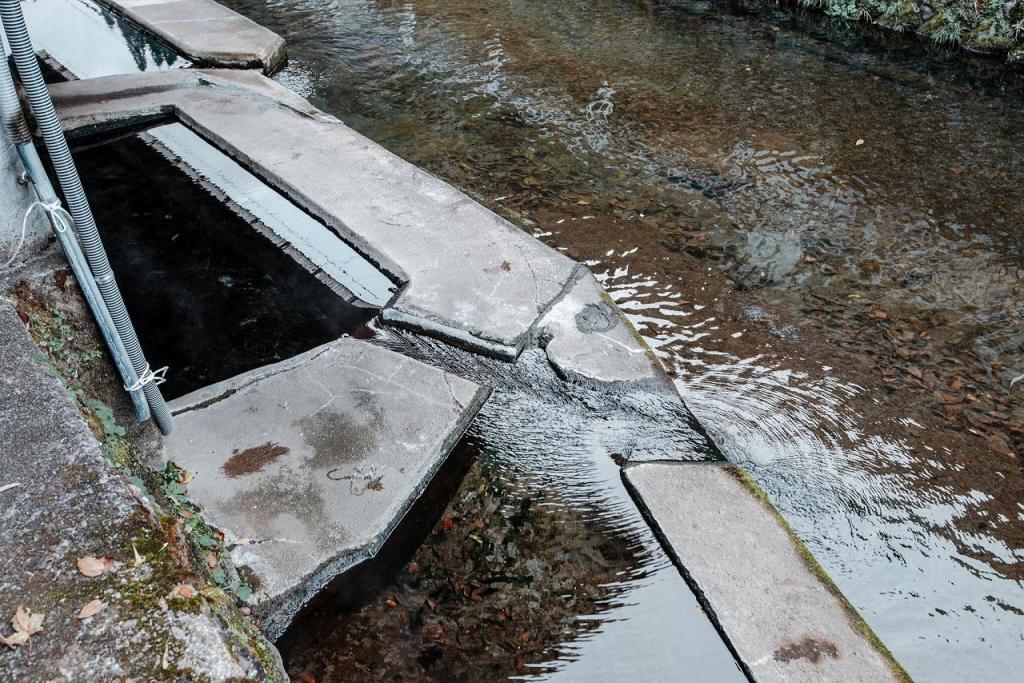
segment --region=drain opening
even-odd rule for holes
[[[396,287],[391,282],[327,229],[178,123],[75,150],[74,156],[137,333],[154,367],[169,365],[164,394],[171,399],[258,367],[283,360],[347,334],[359,335]]]

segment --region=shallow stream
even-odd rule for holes
[[[614,0],[458,2],[417,1],[232,0],[228,3],[287,38],[291,62],[277,78],[387,148],[443,177],[556,247],[590,264],[675,374],[689,405],[731,460],[748,466],[837,582],[913,676],[926,680],[1010,680],[1024,664],[1024,501],[1022,392],[1024,316],[1020,211],[1024,197],[1024,108],[1013,77],[942,54],[929,55],[861,39],[845,28],[787,14],[742,15],[716,3]]]

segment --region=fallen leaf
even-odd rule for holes
[[[179,483],[183,484],[187,484],[191,482],[193,475],[190,471],[185,470],[181,470],[179,476]]]
[[[16,611],[11,623],[15,630],[28,633],[28,635],[33,635],[41,630],[43,621],[45,617],[45,613],[33,613],[20,605]]]
[[[804,263],[811,264],[816,262],[817,260],[814,256],[810,255],[805,255],[803,259]]]
[[[385,603],[389,608],[393,608],[397,607],[398,603],[397,602],[394,598],[387,598],[385,602]]]
[[[18,647],[28,642],[29,637],[27,633],[17,631],[9,636],[0,636],[0,640],[6,645],[12,648]]]
[[[133,541],[132,548],[134,556],[134,565],[138,566],[144,563],[144,559],[139,553]]]
[[[454,526],[454,521],[452,517],[447,516],[442,519],[442,529],[446,531],[450,531]]]
[[[860,146],[864,144],[864,139],[857,139],[855,143],[856,146]]]
[[[105,608],[105,603],[97,599],[94,599],[83,607],[78,614],[77,619],[84,620],[97,614]]]
[[[79,571],[83,576],[90,577],[94,577],[102,575],[106,570],[107,564],[101,559],[90,556],[78,557],[77,564]]]
[[[183,583],[176,586],[171,593],[171,597],[180,597],[188,599],[194,596],[196,592],[193,586],[189,584]]]
[[[878,319],[884,320],[888,318],[888,314],[884,311],[880,310],[876,310],[872,312],[872,316]]]
[[[207,563],[208,567],[212,569],[217,566],[218,561],[217,556],[213,554],[209,554],[207,557]]]
[[[189,519],[193,516],[191,512],[185,509],[179,509],[178,514],[181,518],[185,519]]]

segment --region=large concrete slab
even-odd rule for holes
[[[357,250],[405,286],[392,304],[381,313],[383,318],[498,357],[513,358],[520,353],[538,320],[561,294],[573,276],[575,264],[437,178],[395,156],[273,81],[248,71],[168,71],[108,77],[54,85],[52,91],[67,132],[72,136],[153,120],[178,119],[336,231]]]
[[[176,420],[176,432],[164,440],[164,457],[193,473],[188,498],[202,507],[206,521],[225,532],[229,544],[243,538],[252,540],[231,549],[231,560],[256,582],[253,603],[263,618],[262,629],[274,639],[284,631],[298,610],[329,582],[357,562],[374,554],[432,478],[488,396],[488,390],[438,369],[362,341],[346,338],[184,396],[170,404]]]
[[[192,60],[208,66],[227,67],[261,68],[267,73],[272,73],[285,59],[285,41],[277,34],[213,0],[96,0],[100,3],[122,14]]]
[[[589,271],[581,267],[576,280],[564,297],[543,317],[538,326],[538,336],[550,362],[559,374],[566,378],[577,376],[604,382],[629,381],[647,381],[665,378],[660,365],[651,350]]]
[[[198,599],[188,606],[167,596],[178,582],[195,582],[194,575],[166,545],[167,540],[148,507],[136,497],[105,456],[67,390],[45,362],[14,309],[0,299],[0,636],[11,636],[10,620],[19,606],[44,616],[41,631],[22,647],[0,646],[0,681],[74,680],[78,681],[145,680],[287,680],[270,643],[262,642],[257,648],[236,629],[229,629],[216,610],[235,610],[234,606]],[[86,578],[75,569],[78,557],[108,557],[116,563],[104,577]],[[95,598],[104,602],[104,610],[89,619],[78,620],[79,611]],[[133,545],[142,555],[143,563],[134,563]]]
[[[838,594],[811,570],[776,512],[760,500],[731,466],[706,463],[672,463],[635,464],[624,468],[624,478],[638,502],[674,556],[753,678],[760,682],[876,682],[901,680],[888,660],[859,630],[856,615]]]

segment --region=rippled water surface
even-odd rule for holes
[[[589,263],[671,368],[690,405],[729,458],[750,468],[799,533],[911,674],[924,680],[1013,680],[1024,663],[1023,511],[1021,385],[1010,382],[1024,371],[1021,289],[1024,109],[1007,76],[986,74],[940,55],[930,58],[863,42],[838,28],[783,15],[753,17],[701,2],[568,1],[404,2],[232,0],[232,5],[287,37],[291,60],[278,79],[400,155],[444,177],[555,246]]]

